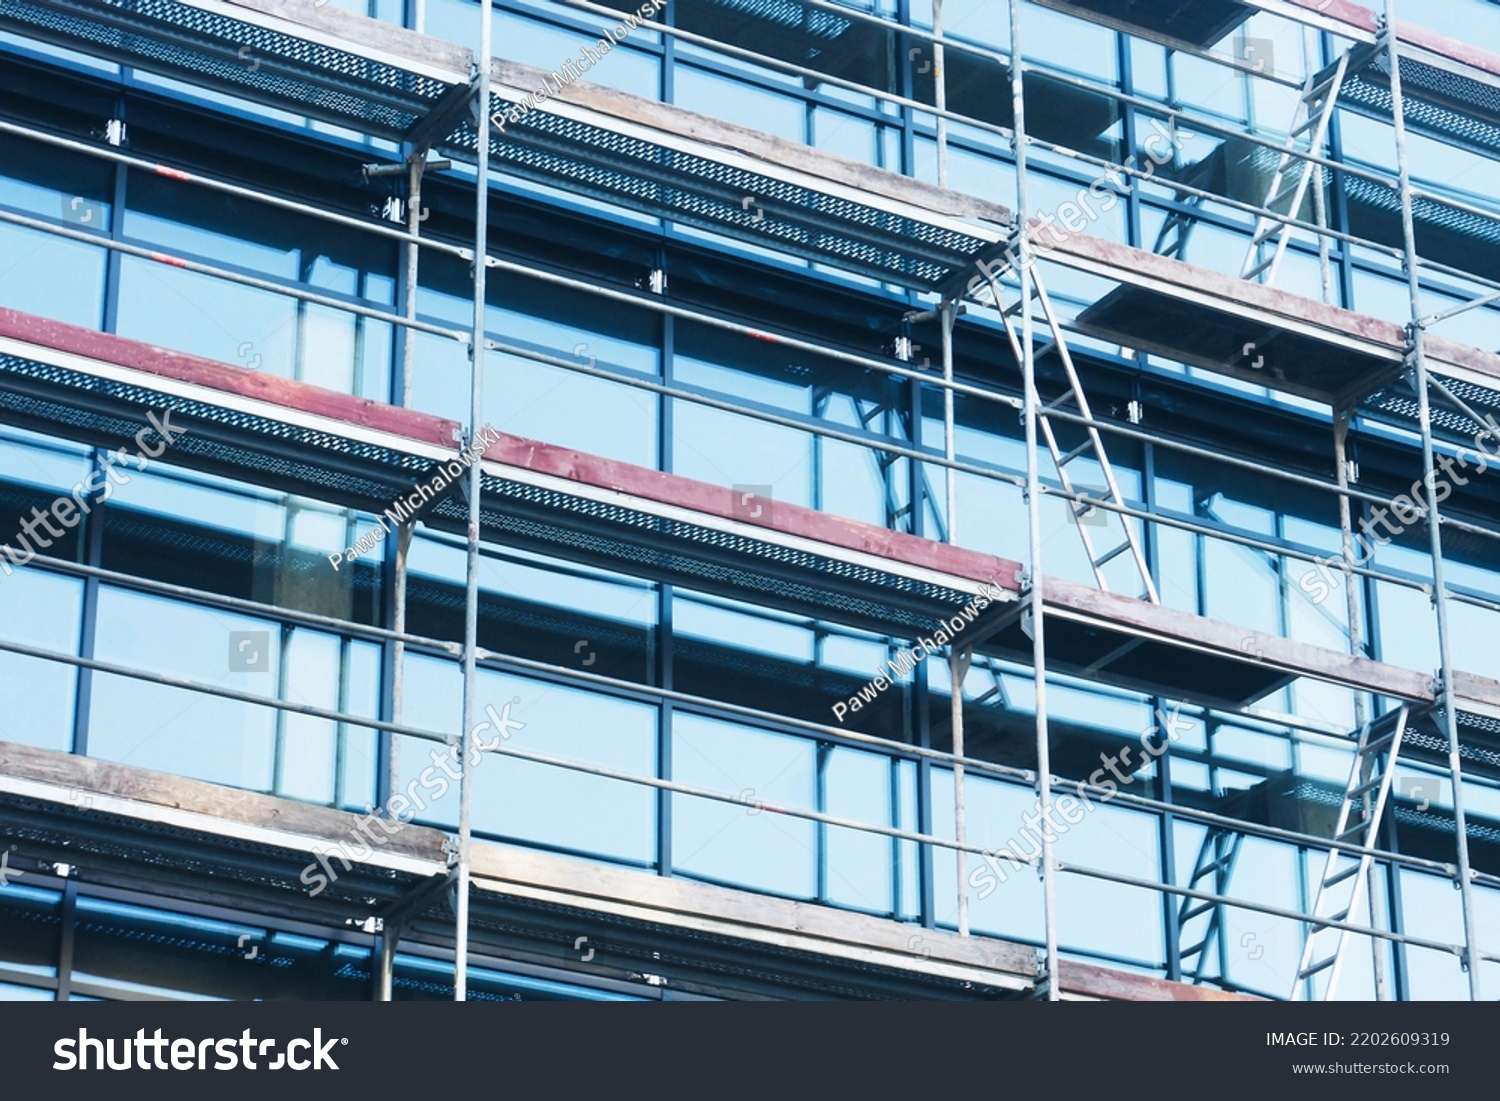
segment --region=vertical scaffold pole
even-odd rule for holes
[[[1395,18],[1395,0],[1386,0],[1384,30],[1389,57],[1392,109],[1411,320],[1409,327],[1410,358],[1417,395],[1430,549],[1433,574],[1433,603],[1437,620],[1440,668],[1438,700],[1447,739],[1456,837],[1458,886],[1460,891],[1464,933],[1464,965],[1467,971],[1471,1001],[1480,999],[1479,965],[1474,955],[1476,938],[1460,752],[1454,696],[1449,613],[1440,527],[1442,519],[1435,498],[1436,473],[1430,407],[1430,398],[1420,297],[1420,273],[1415,238],[1411,183],[1407,153],[1404,109]]]
[[[459,839],[457,869],[454,1000],[466,1000],[469,921],[469,897],[472,830],[474,719],[477,710],[476,689],[476,665],[478,622],[478,580],[482,475],[482,463],[476,459],[468,468],[468,512],[464,640],[462,664],[463,682],[460,776]],[[474,312],[470,348],[471,370],[471,406],[466,446],[473,447],[483,423],[483,373],[486,349],[486,297],[492,31],[492,6],[489,0],[482,0],[477,82],[474,268]]]
[[[947,108],[943,37],[943,0],[933,0],[933,57],[934,103],[939,112],[945,112]],[[948,187],[947,154],[947,119],[940,113],[935,120],[937,174],[939,187]]]
[[[1050,748],[1046,704],[1046,671],[1044,637],[1041,507],[1037,445],[1040,404],[1036,387],[1033,319],[1031,305],[1033,292],[1031,267],[1034,257],[1029,238],[1027,184],[1027,142],[1025,126],[1020,0],[1010,0],[1011,72],[1018,229],[1016,255],[1019,280],[1026,459],[1026,486],[1029,546],[1027,564],[1034,669],[1038,808],[1044,822],[1050,822],[1051,804]],[[1044,974],[1040,977],[1048,1001],[1059,1000],[1057,932],[1056,928],[1054,862],[1050,829],[1043,827],[1040,864],[1044,909]]]

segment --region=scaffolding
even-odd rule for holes
[[[786,807],[778,812],[955,853],[959,939],[970,937],[966,864],[965,774],[991,774],[1033,785],[1045,817],[1054,805],[1047,695],[1050,670],[1185,699],[1212,680],[1214,705],[1240,712],[1296,675],[1311,675],[1359,692],[1352,769],[1331,839],[1170,804],[1156,804],[1207,829],[1186,888],[1058,862],[1046,833],[1035,867],[1044,887],[1041,958],[1026,992],[1055,1001],[1066,987],[1057,936],[1055,877],[1069,873],[1151,889],[1178,901],[1175,973],[1203,983],[1227,905],[1301,921],[1305,947],[1291,997],[1332,996],[1347,948],[1357,940],[1424,947],[1458,956],[1479,999],[1479,961],[1500,961],[1477,946],[1471,888],[1500,880],[1472,870],[1462,789],[1465,722],[1500,714],[1500,686],[1454,669],[1444,566],[1441,527],[1499,540],[1500,531],[1441,517],[1435,500],[1425,507],[1441,665],[1436,678],[1366,660],[1352,584],[1348,656],[1161,608],[1138,524],[1226,534],[1130,506],[1111,468],[1105,439],[1137,439],[1250,469],[1254,464],[1094,415],[1069,343],[1090,336],[1329,403],[1335,412],[1336,482],[1262,470],[1338,498],[1345,576],[1400,580],[1355,564],[1351,504],[1391,502],[1353,486],[1344,445],[1352,417],[1367,408],[1419,430],[1424,483],[1439,478],[1433,425],[1457,434],[1500,408],[1500,360],[1428,334],[1443,319],[1496,302],[1500,290],[1430,315],[1421,300],[1424,271],[1495,289],[1500,284],[1419,256],[1416,225],[1490,219],[1491,212],[1413,186],[1406,163],[1406,128],[1495,152],[1494,82],[1397,38],[1393,0],[1376,29],[1301,84],[1298,113],[1285,144],[1249,136],[1274,163],[1264,204],[1227,201],[1197,175],[1171,181],[1178,199],[1152,254],[1089,238],[1045,240],[1028,196],[1028,150],[1040,147],[1138,179],[1141,172],[1028,134],[1026,74],[1064,77],[1023,60],[1021,0],[1009,0],[1009,54],[945,37],[938,4],[931,34],[817,0],[802,5],[932,45],[935,103],[877,93],[935,119],[939,184],[947,183],[947,124],[986,125],[948,109],[943,51],[1004,64],[1010,81],[1012,124],[987,128],[1010,142],[1016,169],[1015,211],[744,131],[703,136],[702,121],[604,90],[577,85],[503,132],[489,121],[522,102],[544,71],[492,58],[492,8],[483,4],[477,53],[340,12],[270,0],[134,0],[105,10],[73,0],[7,0],[0,27],[400,144],[401,160],[370,171],[406,177],[398,229],[6,121],[0,130],[374,234],[401,246],[405,271],[401,313],[366,307],[0,210],[0,220],[386,322],[403,334],[399,392],[409,397],[417,332],[464,344],[471,368],[469,421],[460,425],[394,408],[372,422],[368,410],[295,384],[246,387],[230,368],[154,358],[131,343],[0,312],[0,403],[17,423],[104,444],[133,410],[171,404],[198,428],[181,461],[255,482],[274,451],[278,485],[376,512],[479,436],[485,354],[499,351],[868,447],[859,434],[805,424],[490,339],[484,321],[488,272],[521,274],[858,366],[943,393],[943,451],[882,445],[881,454],[943,469],[942,547],[896,533],[879,545],[835,530],[815,512],[778,507],[776,520],[754,525],[705,487],[548,454],[546,446],[508,440],[470,467],[462,493],[439,501],[424,521],[462,535],[466,551],[463,643],[456,645],[407,634],[404,609],[410,525],[389,552],[395,589],[389,631],[260,605],[258,610],[380,640],[390,654],[387,720],[246,697],[257,703],[457,747],[463,775],[456,838],[401,865],[402,890],[384,893],[370,929],[380,935],[375,995],[387,1000],[402,926],[453,887],[456,1000],[465,998],[474,869],[472,760],[479,667],[520,668],[593,685],[625,683],[483,650],[478,641],[480,543],[492,539],[887,633],[918,632],[996,582],[1008,598],[949,655],[953,751],[902,748],[954,771],[954,839]],[[906,320],[940,322],[941,369],[827,348],[645,295],[613,290],[493,256],[488,225],[491,183],[499,173],[633,209],[936,299]],[[1362,246],[1401,259],[1409,282],[1410,319],[1400,326],[1374,322],[1269,287],[1295,235],[1314,235],[1326,271],[1329,245]],[[1377,846],[1395,764],[1418,711],[1436,724],[1454,795],[1455,865],[1423,860]],[[976,655],[1024,662],[1034,674],[1036,768],[1013,770],[965,754],[963,683]],[[1464,944],[1439,944],[1380,927],[1368,881],[1374,860],[1448,875],[1462,894]],[[1280,836],[1328,856],[1305,910],[1272,907],[1228,895],[1239,844],[1249,835]],[[1028,555],[1017,564],[958,548],[957,474],[966,472],[1019,486],[1028,508]],[[409,645],[459,658],[464,685],[459,735],[403,724],[403,655]],[[954,401],[959,395],[1019,410],[1028,454],[1024,479],[958,458]],[[993,306],[1020,373],[1020,398],[960,381],[954,371],[954,325]],[[473,165],[474,237],[467,246],[422,233],[422,181],[434,155]],[[1181,257],[1206,200],[1256,215],[1240,280],[1188,268]],[[473,325],[465,330],[418,320],[416,292],[422,249],[468,262],[473,288]],[[1343,164],[1323,154],[1336,105],[1388,118],[1396,135],[1396,176]],[[1328,229],[1324,187],[1337,172],[1401,213],[1402,248]],[[1041,507],[1048,495],[1067,502],[1096,582],[1094,589],[1045,575]],[[1040,263],[1108,277],[1120,285],[1069,323],[1048,296]],[[1222,28],[1129,24],[1062,0],[1046,3],[1244,70],[1206,52]],[[486,751],[723,802],[724,794],[501,747]],[[1214,121],[1089,84],[1090,90],[1173,125],[1216,129]],[[1,650],[165,684],[171,679],[4,641]],[[1129,554],[1140,593],[1112,593],[1103,567]],[[823,738],[878,744],[853,732],[740,709]],[[1038,360],[1060,361],[1067,388],[1049,403],[1039,392]],[[1075,485],[1066,467],[1089,456],[1104,474],[1102,492]],[[217,596],[110,574],[116,583],[228,605]],[[1098,549],[1084,520],[1097,514],[1120,528],[1120,542]],[[754,53],[757,62],[837,85],[827,74]],[[1280,373],[1261,372],[1239,348],[1274,351]],[[647,20],[657,31],[740,54],[749,52]],[[1195,663],[1178,675],[1158,669],[1164,652]],[[1038,469],[1042,442],[1053,460],[1055,486]],[[1368,717],[1369,695],[1393,701],[1382,717]],[[86,574],[93,568],[47,559],[47,569]],[[1300,217],[1310,191],[1316,217]],[[1065,451],[1060,431],[1082,437]],[[1346,905],[1328,901],[1346,883]]]

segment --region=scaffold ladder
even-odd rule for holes
[[[1211,949],[1223,938],[1224,915],[1222,903],[1184,896],[1178,912],[1177,925],[1179,946],[1191,937],[1199,937],[1194,942],[1178,949],[1183,981],[1202,983]],[[1244,838],[1244,833],[1221,827],[1209,827],[1206,832],[1187,886],[1190,890],[1225,896]]]
[[[1330,972],[1321,998],[1331,1001],[1339,979],[1346,950],[1354,934],[1352,930],[1320,924],[1316,919],[1347,923],[1355,923],[1360,907],[1367,901],[1373,857],[1367,852],[1355,854],[1333,847],[1328,853],[1315,894],[1310,923],[1290,997],[1296,999],[1306,980],[1326,970]],[[1407,725],[1409,708],[1405,706],[1362,728],[1334,831],[1334,842],[1372,849],[1395,775],[1395,765]],[[1332,953],[1314,961],[1320,942],[1326,945],[1329,940],[1336,940]]]
[[[1163,222],[1153,246],[1153,253],[1185,261],[1187,245],[1193,230],[1201,219],[1201,209],[1206,199],[1201,193],[1178,190],[1175,204]],[[1181,182],[1200,191],[1207,189],[1215,159],[1209,156],[1190,167]]]
[[[1121,531],[1121,541],[1100,553],[1084,519],[1095,512],[1095,505],[1076,498],[1080,495],[1069,472],[1069,465],[1086,454],[1096,461],[1105,483],[1102,500],[1123,509],[1124,501],[1065,338],[1062,327],[1039,272],[1033,267],[1031,274],[1032,296],[1041,307],[1041,317],[1051,334],[1048,342],[1034,346],[1034,362],[1055,350],[1062,363],[1070,389],[1042,408],[1038,423],[1062,488],[1068,496],[1071,512],[1099,589],[1111,592],[1103,567],[1128,551],[1134,561],[1142,586],[1141,598],[1159,604],[1159,598],[1137,533],[1128,515],[1112,509],[1104,510],[1104,528]],[[1083,422],[1084,440],[1064,453],[1059,445],[1050,415],[1071,403]],[[1018,363],[1022,358],[1021,339],[1013,319],[1023,306],[1019,302],[1001,311],[1010,345]]]
[[[1322,178],[1322,167],[1303,158],[1307,152],[1320,156],[1350,61],[1350,54],[1345,51],[1336,64],[1308,78],[1297,106],[1288,138],[1270,182],[1264,209],[1295,218],[1301,208],[1312,180]],[[1258,217],[1250,246],[1241,273],[1241,278],[1252,279],[1262,275],[1264,284],[1273,284],[1293,232],[1292,225],[1265,214]],[[1320,228],[1326,228],[1324,204],[1315,204]],[[1274,241],[1274,247],[1266,257],[1266,247]],[[1288,203],[1283,211],[1278,208],[1282,202]],[[1293,182],[1286,182],[1289,174],[1295,177]]]
[[[879,449],[875,443],[871,447],[884,498],[887,527],[894,531],[917,531],[912,513],[921,502],[900,503],[893,475],[902,457]],[[907,439],[913,439],[911,419],[905,410],[894,413],[888,403],[851,393],[852,406],[862,428],[867,431],[877,431],[888,437],[896,435],[894,429],[898,425],[905,431]],[[917,472],[921,492],[926,500],[937,500],[925,464],[921,464]],[[929,516],[937,531],[931,536],[941,542],[947,542],[946,518],[939,513]],[[820,392],[815,397],[814,414],[823,419],[833,392]],[[821,448],[821,437],[814,437]]]

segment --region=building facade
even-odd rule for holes
[[[1500,6],[1460,0],[1374,11],[1347,0],[1092,3],[1087,0],[681,0],[635,7],[582,0],[411,0],[4,0],[0,29],[0,996],[38,999],[1483,998],[1500,983],[1500,380]]]

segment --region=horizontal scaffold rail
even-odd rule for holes
[[[485,453],[482,520],[486,538],[903,638],[929,635],[989,585],[1001,598],[964,632],[978,651],[1025,662],[1031,652],[1020,619],[1019,563],[783,502],[749,511],[730,489],[535,441],[502,435]],[[170,462],[378,513],[408,496],[460,451],[458,424],[439,418],[9,310],[0,310],[0,408],[8,423],[104,446],[120,446],[138,430],[150,409],[170,410],[174,425],[187,430],[173,446]],[[1431,676],[1057,579],[1044,585],[1052,630],[1048,661],[1096,679],[1199,701],[1250,702],[1302,675],[1420,703],[1433,701]],[[1488,709],[1500,708],[1500,683],[1458,673],[1458,695]],[[451,497],[440,496],[422,518],[449,531],[463,532],[467,512]]]
[[[542,69],[495,59],[490,110],[506,124],[491,126],[491,163],[502,171],[908,288],[957,294],[985,283],[979,263],[1002,255],[1015,220],[1007,208],[666,104],[578,81],[557,83]],[[474,128],[464,98],[472,93],[473,54],[443,40],[299,0],[125,0],[107,6],[78,0],[8,0],[0,6],[0,27],[216,88],[258,103],[325,119],[374,135],[423,140],[458,157],[473,156]],[[1082,313],[1080,328],[1109,340],[1329,403],[1358,401],[1384,388],[1402,369],[1406,337],[1400,326],[1087,235],[1073,234],[1048,249],[1053,230],[1031,223],[1038,253],[1121,284]],[[1428,358],[1434,372],[1478,386],[1500,390],[1500,358],[1487,351],[1429,337]],[[545,88],[545,101],[524,111],[507,112]]]
[[[446,879],[451,865],[452,837],[441,829],[409,822],[396,831],[360,824],[367,816],[88,757],[0,742],[0,845],[11,850],[12,875],[67,863],[70,881],[236,907],[342,928],[400,912],[417,923],[428,909],[441,929],[446,900],[431,888]],[[832,981],[865,985],[865,993],[973,997],[975,988],[998,995],[1029,992],[1036,975],[1036,950],[1010,941],[925,930],[915,951],[910,925],[857,913],[481,841],[475,846],[473,928],[480,940],[492,925],[507,944],[519,937],[531,947],[563,957],[580,928],[610,932],[612,956],[628,955],[639,938],[643,962],[670,945],[679,966],[709,968],[729,951],[751,965],[794,952],[815,960]],[[1128,984],[1128,976],[1090,975],[1091,980]]]

